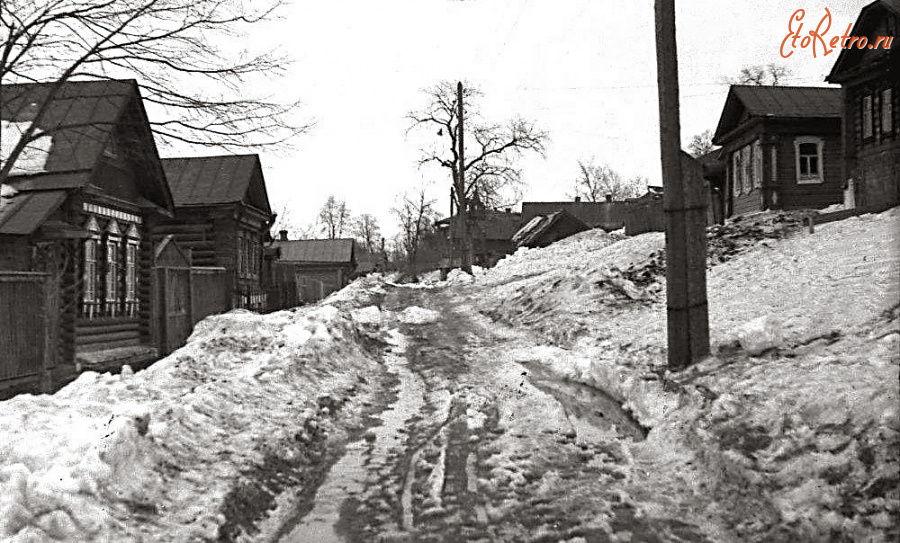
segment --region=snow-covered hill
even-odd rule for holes
[[[546,346],[523,357],[537,358],[560,375],[611,391],[653,432],[641,446],[672,456],[675,473],[680,465],[700,463],[717,476],[703,483],[722,495],[722,512],[738,532],[759,540],[797,536],[811,540],[843,539],[877,541],[897,535],[900,509],[900,391],[898,387],[900,343],[900,207],[888,211],[818,226],[813,234],[801,229],[765,230],[782,219],[771,214],[744,219],[745,229],[731,228],[732,240],[711,239],[711,245],[723,258],[713,258],[708,273],[709,322],[713,356],[681,374],[666,373],[666,323],[663,233],[654,233],[623,239],[597,231],[584,232],[543,249],[523,249],[481,274],[469,293],[476,307],[494,321],[531,330],[543,338]],[[761,316],[781,330],[777,348],[752,357],[740,347],[741,329]],[[765,506],[749,512],[739,496],[753,490]]]

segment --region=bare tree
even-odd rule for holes
[[[787,67],[773,63],[765,65],[753,65],[743,67],[737,77],[726,79],[726,83],[737,85],[753,85],[762,86],[769,85],[774,86],[783,85],[785,80],[792,75],[792,71]]]
[[[414,192],[401,194],[398,199],[398,205],[391,210],[398,220],[401,229],[398,239],[398,247],[401,251],[406,261],[410,275],[416,280],[417,269],[416,271],[417,258],[422,237],[437,216],[434,208],[435,200],[427,198],[424,186]]]
[[[259,78],[281,74],[287,60],[270,52],[239,52],[230,45],[236,40],[251,44],[246,34],[255,24],[274,18],[282,0],[249,3],[218,0],[3,0],[0,4],[0,31],[4,40],[0,49],[0,83],[50,82],[42,104],[37,104],[31,123],[4,159],[0,180],[5,179],[24,147],[44,134],[34,134],[51,101],[67,81],[79,79],[137,78],[144,100],[153,111],[153,128],[161,143],[182,142],[231,150],[281,144],[309,127],[293,121],[298,102],[283,103],[248,91],[249,84]]]
[[[331,239],[342,238],[345,228],[349,226],[350,218],[350,213],[345,201],[337,199],[334,195],[329,195],[325,203],[320,210],[318,217],[324,235]]]
[[[468,85],[462,86],[463,116],[463,133],[459,131],[460,119],[457,85],[446,80],[423,90],[429,102],[423,109],[409,113],[408,118],[412,124],[410,129],[433,130],[438,137],[432,146],[421,150],[420,165],[435,163],[451,171],[453,202],[462,223],[463,245],[459,250],[462,255],[463,268],[470,272],[472,257],[472,243],[466,217],[473,201],[477,201],[487,207],[496,207],[506,203],[504,199],[519,192],[521,185],[521,172],[515,162],[527,152],[536,152],[543,155],[549,136],[547,132],[536,127],[534,123],[521,118],[514,118],[502,123],[490,123],[481,118],[477,105],[477,98],[481,95],[480,91]],[[464,151],[465,163],[461,165],[459,140],[460,136],[466,142]]]
[[[700,134],[697,134],[693,136],[689,145],[688,146],[688,152],[695,158],[705,155],[717,148],[712,141],[713,133],[709,128]]]
[[[614,200],[622,200],[639,196],[646,190],[646,178],[636,177],[629,180],[623,179],[620,174],[606,164],[596,165],[593,160],[578,162],[580,173],[574,182],[574,192],[573,197],[581,197],[593,202],[604,201],[608,195]]]
[[[360,214],[353,222],[353,231],[354,235],[362,246],[371,254],[375,253],[379,250],[380,228],[377,220],[372,214]]]

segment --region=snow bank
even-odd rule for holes
[[[716,355],[682,373],[666,373],[666,312],[663,277],[632,283],[642,296],[632,296],[609,277],[630,277],[625,271],[647,265],[664,250],[664,234],[652,233],[622,240],[591,230],[541,249],[521,249],[481,276],[474,297],[481,312],[494,320],[526,328],[545,340],[546,347],[513,356],[539,362],[567,378],[602,388],[617,397],[642,423],[654,429],[640,446],[671,457],[673,471],[687,473],[702,465],[713,487],[724,487],[723,498],[739,500],[751,490],[771,501],[752,502],[753,514],[742,514],[748,502],[722,503],[722,513],[736,531],[758,541],[796,537],[805,540],[891,540],[900,517],[900,499],[896,492],[900,462],[900,424],[898,420],[900,359],[900,207],[888,211],[821,225],[812,235],[799,227],[782,239],[753,237],[726,261],[712,266],[707,275],[711,342]]]
[[[742,348],[750,355],[759,355],[766,351],[780,346],[782,342],[782,338],[781,323],[776,319],[768,314],[751,321],[740,328],[737,332],[737,338]]]
[[[411,306],[406,308],[397,315],[398,320],[406,324],[426,324],[436,322],[441,315],[436,311],[415,306]]]
[[[467,273],[460,269],[454,269],[449,272],[447,276],[446,283],[452,285],[466,285],[471,284],[476,280],[473,276]]]
[[[186,346],[142,372],[115,375],[87,372],[53,396],[22,395],[0,403],[0,521],[0,540],[13,542],[54,540],[77,541],[161,541],[214,540],[226,519],[220,512],[223,501],[248,467],[262,465],[270,456],[282,457],[309,438],[303,427],[316,427],[325,412],[316,406],[322,396],[344,398],[363,385],[357,376],[373,370],[375,363],[358,346],[356,327],[347,312],[325,305],[264,315],[238,311],[208,318],[197,325]],[[374,310],[356,312],[370,323],[376,320]],[[152,515],[153,522],[133,522],[140,516]],[[351,302],[346,292],[333,298]],[[372,288],[358,290],[371,295]]]

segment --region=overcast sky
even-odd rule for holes
[[[276,212],[289,207],[291,224],[311,223],[329,193],[346,199],[351,212],[375,214],[389,235],[398,230],[389,211],[398,194],[425,181],[445,215],[449,205],[449,172],[416,166],[422,136],[407,136],[406,113],[426,103],[421,89],[442,80],[466,80],[484,91],[481,110],[486,119],[499,121],[521,114],[551,133],[546,159],[536,156],[523,161],[526,201],[568,199],[579,160],[593,158],[629,177],[640,174],[661,185],[653,9],[653,0],[327,0],[296,0],[279,23],[268,25],[256,39],[272,41],[294,60],[277,93],[304,101],[303,114],[317,123],[312,131],[294,141],[294,150],[281,157],[262,154],[270,200]],[[750,2],[743,0],[676,0],[681,96],[682,140],[716,125],[728,90],[723,78],[735,76],[744,65],[778,62],[792,70],[791,85],[822,85],[838,54],[813,58],[811,49],[798,49],[788,60],[778,54],[792,12],[805,8],[804,31],[816,26],[828,7],[833,15],[830,36],[844,31],[867,2],[856,0],[781,0]]]

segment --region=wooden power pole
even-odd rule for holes
[[[675,0],[656,0],[655,5],[661,155],[666,223],[667,332],[668,336],[668,367],[673,370],[683,369],[691,363],[709,354],[709,332],[706,287],[706,204],[703,181],[695,168],[682,168],[683,154],[680,141],[679,94],[675,23]]]
[[[465,180],[464,135],[464,120],[463,87],[462,83],[458,81],[457,90],[458,128],[458,159],[459,163],[457,177],[456,196],[458,200],[457,213],[457,220],[459,224],[459,232],[461,240],[461,269],[468,273],[472,274],[472,262],[471,243],[469,239],[468,218],[468,211]]]

